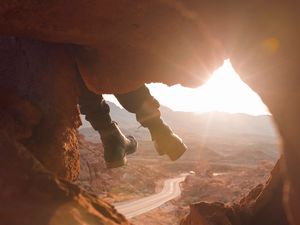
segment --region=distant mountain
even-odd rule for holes
[[[135,114],[130,113],[126,111],[126,110],[119,107],[115,104],[111,102],[107,102],[110,107],[110,114],[113,120],[118,122],[119,124],[125,128],[131,128],[139,126],[135,119]],[[89,122],[85,120],[83,115],[81,115],[82,122],[83,124],[81,128],[86,127],[91,127],[90,123]]]
[[[204,113],[200,114],[188,112],[181,112],[173,111],[166,107],[162,106],[161,111],[163,116],[168,123],[173,125],[173,128],[182,130],[183,129],[187,131],[191,130],[194,133],[199,133],[208,132],[208,134],[221,135],[226,133],[235,134],[250,134],[257,135],[270,136],[274,137],[277,136],[276,132],[273,125],[271,116],[264,115],[260,116],[254,116],[243,114],[232,114],[221,112],[216,112]]]
[[[276,131],[273,125],[271,116],[264,115],[262,116],[254,116],[243,114],[232,114],[220,112],[215,112],[199,114],[191,112],[187,112],[173,111],[165,106],[161,106],[160,109],[164,120],[171,126],[174,131],[184,134],[195,136],[213,136],[215,137],[233,135],[243,136],[245,135],[271,137],[277,137]],[[119,126],[124,129],[129,131],[136,130],[140,130],[140,125],[135,118],[135,114],[130,113],[114,104],[115,103],[108,102],[112,119],[118,122]],[[82,128],[90,127],[90,124],[81,116],[83,124]],[[144,129],[141,129],[143,133],[148,132]]]
[[[189,158],[196,159],[201,158],[211,152],[210,158],[215,159],[222,157],[234,157],[235,153],[240,158],[247,150],[246,158],[253,153],[254,154],[262,155],[265,160],[277,158],[279,153],[278,143],[276,130],[273,125],[271,116],[254,116],[243,114],[232,114],[220,112],[215,112],[200,114],[189,112],[174,111],[162,105],[160,109],[163,118],[178,135],[183,139],[190,149],[184,158]],[[139,140],[151,140],[149,133],[146,129],[142,128],[135,118],[135,115],[117,106],[113,103],[109,102],[112,119],[118,122],[120,127],[125,134],[130,134],[134,136]],[[88,140],[95,142],[100,142],[99,135],[93,131],[88,122],[83,120],[83,125],[80,129],[80,133],[84,134]],[[257,154],[261,152],[264,154]]]

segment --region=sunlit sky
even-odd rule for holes
[[[233,69],[229,60],[226,60],[222,66],[212,74],[211,78],[203,85],[197,88],[186,88],[179,85],[175,85],[170,87],[163,84],[156,83],[148,84],[147,85],[150,90],[152,95],[163,105],[168,107],[175,111],[184,111],[200,113],[215,111],[234,113],[243,113],[253,115],[261,115],[270,114],[258,95],[247,85],[242,81],[237,73]],[[118,104],[116,99],[111,95],[104,95],[105,99]]]

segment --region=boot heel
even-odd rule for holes
[[[133,136],[128,136],[126,137],[121,131],[115,122],[105,129],[100,131],[100,134],[104,150],[104,158],[106,165],[107,168],[115,168],[125,166],[127,161],[126,156],[126,155],[131,154],[133,154],[137,149],[138,144],[137,143]]]
[[[125,157],[123,158],[122,159],[122,160],[110,162],[105,162],[106,164],[106,168],[109,169],[121,167],[127,164],[127,158]]]
[[[158,154],[161,156],[166,154],[164,150],[159,148],[158,144],[156,144],[158,143],[154,141],[154,146]]]
[[[176,146],[175,148],[169,149],[172,150],[165,153],[169,156],[168,157],[173,161],[176,161],[178,159],[186,152],[187,148],[183,143],[181,146]]]

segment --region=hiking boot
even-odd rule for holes
[[[180,138],[175,134],[173,132],[167,125],[160,120],[157,122],[150,126],[148,126],[148,128],[151,134],[152,140],[154,141],[154,145],[157,151],[160,155],[164,155],[165,154],[173,161],[174,161],[180,158],[187,149],[187,147],[183,142],[181,138]]]
[[[137,142],[133,136],[125,136],[121,131],[115,122],[111,123],[106,129],[99,131],[104,149],[104,157],[107,169],[108,168],[115,168],[120,167],[125,165],[127,161],[126,156],[126,155],[134,153],[137,149],[138,144],[137,143]]]

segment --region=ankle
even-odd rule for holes
[[[169,126],[160,119],[156,121],[153,121],[153,123],[149,124],[148,128],[150,132],[152,140],[156,140],[161,137],[163,137],[167,135],[169,135],[173,133]]]
[[[105,124],[107,125],[101,127],[101,128],[97,130],[99,133],[101,137],[101,139],[108,138],[106,137],[115,136],[117,134],[121,133],[121,132],[117,124],[117,122],[113,121],[109,124]]]

